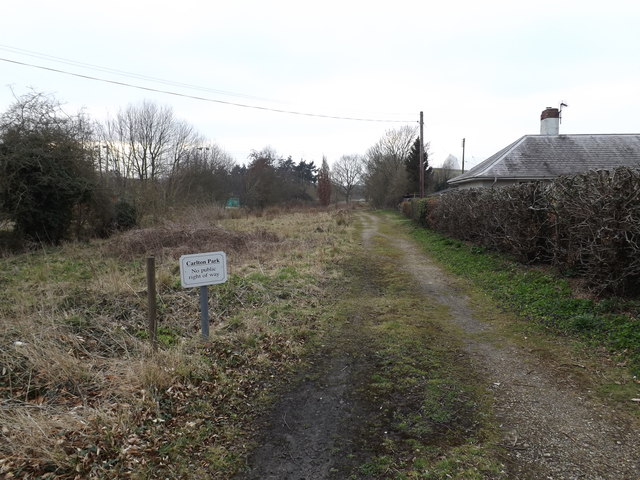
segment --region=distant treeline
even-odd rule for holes
[[[68,114],[52,96],[31,92],[19,98],[0,118],[0,236],[17,244],[35,241],[55,244],[66,238],[83,238],[108,235],[115,231],[132,227],[144,219],[164,216],[168,209],[185,205],[224,204],[232,197],[239,199],[240,205],[256,209],[279,203],[317,203],[316,193],[318,172],[315,162],[282,157],[269,147],[251,154],[246,165],[239,165],[219,146],[206,140],[184,121],[176,119],[171,109],[147,102],[128,107],[103,124],[93,122],[82,113]]]
[[[172,109],[148,101],[128,106],[103,123],[94,122],[82,112],[74,114],[65,111],[58,101],[49,95],[33,91],[19,97],[0,118],[0,247],[10,241],[20,246],[33,242],[58,243],[67,238],[85,238],[109,235],[116,231],[155,221],[173,209],[195,204],[224,206],[231,198],[233,206],[257,210],[276,204],[320,204],[366,198],[375,207],[395,206],[406,196],[420,192],[419,169],[420,147],[416,126],[405,126],[387,131],[365,154],[346,154],[334,162],[331,169],[325,157],[318,166],[313,160],[296,160],[279,154],[271,148],[253,151],[245,164],[239,164],[220,146],[207,140],[188,123],[175,117]],[[429,166],[429,143],[424,146],[424,189],[428,192],[444,188],[454,169],[454,163],[436,172]]]

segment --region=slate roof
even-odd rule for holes
[[[590,170],[610,169],[620,166],[626,166],[640,168],[640,134],[576,134],[574,135],[526,135],[493,155],[463,174],[449,180],[449,184],[456,185],[469,181],[482,179],[525,180],[548,179],[564,175],[578,174]]]

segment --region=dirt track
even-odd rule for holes
[[[503,457],[509,479],[640,479],[640,429],[637,422],[589,400],[588,395],[566,377],[558,374],[560,368],[541,361],[535,354],[512,344],[496,335],[491,326],[476,320],[465,296],[455,287],[455,283],[425,256],[414,243],[400,233],[391,238],[396,248],[402,252],[401,266],[419,283],[424,294],[449,308],[455,323],[461,329],[465,351],[472,357],[472,364],[484,377],[493,395],[494,412],[501,425]],[[345,460],[336,456],[350,441],[354,427],[367,413],[367,407],[358,403],[353,382],[364,365],[365,355],[359,355],[344,346],[353,344],[338,341],[317,356],[313,369],[299,379],[275,407],[263,436],[263,441],[250,460],[251,471],[243,479],[313,479],[340,478],[338,466]],[[373,237],[380,234],[378,227],[379,217],[364,214],[363,245],[369,249]],[[344,335],[357,335],[357,328],[347,328]]]

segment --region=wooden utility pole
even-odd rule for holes
[[[465,150],[465,138],[463,138],[462,141],[462,173],[464,173],[464,168]]]
[[[420,126],[420,135],[419,140],[420,138],[419,165],[419,181],[420,182],[419,189],[419,194],[420,198],[424,198],[424,149],[423,126],[423,113],[424,112],[420,111],[420,118],[419,122]]]

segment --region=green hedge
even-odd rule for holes
[[[403,214],[423,226],[428,226],[428,215],[431,208],[433,208],[434,200],[427,198],[416,198],[403,201],[401,206]]]

